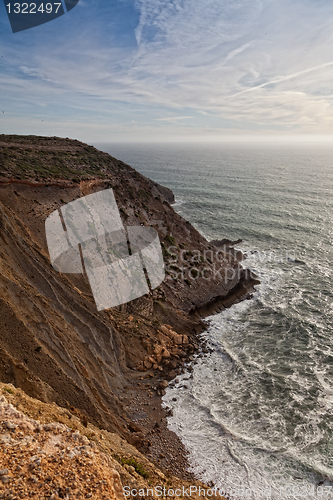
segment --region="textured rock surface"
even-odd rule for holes
[[[0,498],[24,498],[33,497],[49,499],[66,498],[80,499],[85,498],[115,500],[123,500],[123,490],[119,474],[114,468],[109,457],[97,449],[96,444],[78,432],[60,423],[53,423],[43,424],[25,415],[8,403],[5,397],[0,396],[0,461],[2,469],[0,473]]]
[[[86,428],[78,418],[72,415],[69,411],[52,404],[43,403],[26,395],[23,391],[9,384],[0,384],[0,497],[13,500],[30,498],[59,500],[59,498],[70,499],[82,499],[86,498],[116,500],[123,500],[123,486],[132,489],[162,487],[188,489],[190,485],[207,490],[207,486],[195,480],[187,481],[163,472],[131,445],[114,433],[99,429],[90,423]],[[194,500],[201,498],[196,492],[190,497]],[[133,500],[140,497],[130,495],[125,497]],[[159,498],[176,498],[167,494]],[[225,500],[217,495],[215,500]]]

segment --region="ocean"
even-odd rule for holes
[[[262,280],[252,298],[207,319],[207,330],[203,335],[213,350],[193,361],[193,372],[186,370],[166,392],[162,403],[174,412],[168,419],[168,425],[180,438],[188,451],[192,472],[205,482],[214,484],[232,499],[314,499],[325,500],[333,498],[333,275],[332,267],[333,209],[333,146],[309,144],[196,144],[105,144],[97,146],[129,164],[146,176],[172,189],[176,198],[175,210],[200,231],[208,240],[225,238],[243,241],[236,246],[247,255],[244,266],[251,268]]]

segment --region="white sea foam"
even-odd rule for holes
[[[320,427],[321,417],[317,408],[313,408],[289,436],[285,429],[289,424],[284,415],[296,404],[301,406],[312,387],[312,382],[295,370],[292,375],[285,377],[285,382],[291,386],[286,408],[269,408],[270,401],[257,388],[259,382],[257,378],[265,373],[272,381],[276,380],[276,364],[272,363],[272,371],[265,355],[254,358],[246,351],[246,344],[240,350],[240,342],[254,329],[256,315],[265,311],[282,317],[288,312],[289,298],[282,299],[281,292],[289,275],[287,270],[270,268],[270,264],[252,254],[246,262],[260,278],[262,283],[250,301],[244,301],[208,319],[210,328],[202,335],[212,344],[213,352],[196,362],[192,375],[188,372],[178,378],[180,382],[167,391],[163,399],[165,405],[173,409],[173,416],[168,418],[169,427],[179,435],[189,452],[192,472],[205,482],[211,482],[228,493],[231,499],[240,500],[240,490],[256,492],[253,498],[258,499],[264,490],[269,490],[270,498],[278,500],[301,497],[307,500],[320,498],[317,487],[321,477],[326,482],[325,499],[333,499],[332,484],[325,478],[332,478],[332,470],[320,460],[320,455],[306,453],[308,449],[317,445],[323,438],[324,434]],[[325,381],[323,372],[315,372],[318,379],[326,394],[326,410],[331,408],[331,388]],[[256,398],[261,399],[260,415],[256,419],[244,409],[253,405]],[[294,306],[303,302],[304,288],[291,297]],[[323,402],[318,402],[323,409]]]
[[[185,204],[186,203],[188,202],[185,199],[175,198],[175,202],[171,205],[174,207]]]
[[[169,422],[188,448],[193,469],[201,478],[227,487],[230,493],[234,487],[247,485],[260,491],[265,486],[274,488],[271,495],[254,495],[255,500],[262,498],[318,500],[332,499],[332,494],[322,489],[333,476],[332,446],[333,314],[333,231],[332,227],[333,189],[332,150],[283,147],[252,148],[202,144],[178,145],[112,146],[110,151],[149,177],[173,190],[177,200],[187,201],[174,206],[175,210],[188,220],[209,240],[227,238],[231,240],[244,239],[240,247],[249,254],[244,266],[250,267],[259,276],[261,283],[251,301],[247,301],[213,317],[206,335],[214,350],[194,366],[193,379],[184,382],[188,387],[168,389],[163,400],[175,410]],[[231,496],[239,500],[243,496],[234,492]]]

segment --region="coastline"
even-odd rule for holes
[[[165,472],[186,480],[200,480],[188,471],[190,467],[187,450],[179,437],[168,428],[167,419],[170,410],[162,408],[162,399],[166,382],[171,383],[177,375],[184,372],[184,364],[192,361],[193,354],[203,355],[208,352],[206,342],[200,335],[209,327],[203,320],[207,317],[218,313],[242,301],[252,298],[252,292],[255,291],[254,286],[261,282],[252,275],[250,279],[245,279],[249,276],[244,268],[243,281],[236,286],[227,297],[219,297],[197,309],[193,314],[200,314],[202,328],[188,333],[189,341],[193,347],[193,351],[185,357],[179,365],[174,377],[165,380],[148,371],[138,378],[134,386],[125,391],[121,397],[124,406],[130,417],[139,427],[135,429],[142,434],[148,451],[140,450],[146,457]]]
[[[5,362],[0,369],[0,381],[22,388],[30,396],[48,403],[53,402],[74,412],[85,426],[93,424],[124,439],[160,467],[179,477],[190,478],[186,451],[179,438],[167,428],[167,412],[161,408],[161,398],[168,383],[182,372],[184,363],[193,359],[193,354],[206,349],[200,334],[207,328],[203,319],[251,296],[254,286],[259,283],[255,276],[242,267],[243,256],[230,241],[208,242],[195,228],[172,209],[173,193],[146,178],[124,163],[85,144],[74,141],[52,138],[52,144],[45,145],[45,138],[33,139],[40,148],[35,150],[29,137],[15,137],[15,150],[8,148],[4,161],[3,177],[7,181],[0,186],[0,219],[7,251],[2,255],[3,265],[0,269],[0,299],[3,309],[0,347]],[[134,301],[97,314],[88,281],[83,274],[69,275],[59,273],[50,266],[44,227],[46,216],[70,202],[103,189],[112,188],[125,227],[142,225],[154,227],[160,239],[167,275],[160,287]],[[19,170],[20,160],[25,156],[30,168],[25,174]],[[44,147],[47,153],[54,150],[56,161],[39,154]],[[70,170],[73,186],[67,185]]]

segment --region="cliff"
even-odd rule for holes
[[[207,241],[186,221],[175,212],[169,202],[174,199],[171,191],[146,178],[124,163],[79,141],[56,138],[0,135],[0,380],[23,389],[26,394],[46,403],[55,403],[77,415],[85,425],[90,423],[117,434],[147,454],[151,444],[147,438],[147,430],[133,421],[128,392],[141,389],[143,378],[160,393],[165,382],[180,373],[183,360],[199,347],[197,335],[203,328],[201,316],[212,313],[245,297],[257,282],[241,265],[237,256],[226,247],[218,247]],[[125,226],[149,225],[157,230],[162,246],[166,269],[166,279],[156,290],[132,302],[103,312],[97,312],[88,281],[84,275],[58,273],[51,267],[45,237],[45,219],[57,208],[80,197],[112,187]]]

